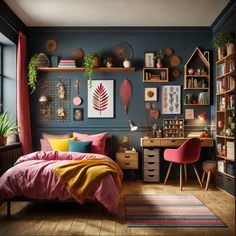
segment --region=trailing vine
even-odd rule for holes
[[[93,74],[94,62],[94,56],[97,54],[93,53],[90,53],[86,55],[84,59],[85,76],[89,81],[89,86],[91,89],[92,85]]]
[[[30,60],[28,66],[28,84],[31,90],[31,94],[36,90],[37,76],[36,63],[36,59],[38,55],[36,54],[34,55],[30,58]]]

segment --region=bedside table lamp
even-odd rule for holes
[[[135,151],[135,150],[132,144],[132,139],[133,133],[131,133],[135,131],[139,128],[138,127],[132,120],[129,120],[128,122],[130,130],[130,149]]]

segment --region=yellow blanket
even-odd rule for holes
[[[112,174],[115,182],[119,189],[121,186],[121,181],[119,171],[115,165],[115,164],[109,161],[98,159],[90,159],[84,160],[74,161],[68,164],[56,167],[54,171],[58,178],[67,186],[68,190],[76,200],[77,200],[82,204],[86,198],[92,191],[96,185],[104,176],[108,174]]]

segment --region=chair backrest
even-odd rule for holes
[[[179,161],[182,163],[193,163],[198,161],[200,157],[201,149],[201,143],[200,139],[196,138],[191,138],[187,140],[177,149],[178,157]]]

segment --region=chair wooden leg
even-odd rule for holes
[[[166,176],[164,182],[165,185],[169,176],[170,171],[173,163],[171,162],[168,168]]]
[[[208,187],[210,180],[211,171],[208,171],[207,180],[205,189],[207,192],[208,188]]]
[[[203,184],[205,176],[205,171],[203,171],[202,179],[201,183],[202,181],[202,185]]]
[[[180,164],[180,189],[182,192],[182,164]]]
[[[187,164],[184,164],[184,172],[185,178],[185,182],[187,182]]]
[[[193,167],[196,175],[199,183],[202,189],[202,184],[199,176],[196,168],[194,164],[192,164]]]

